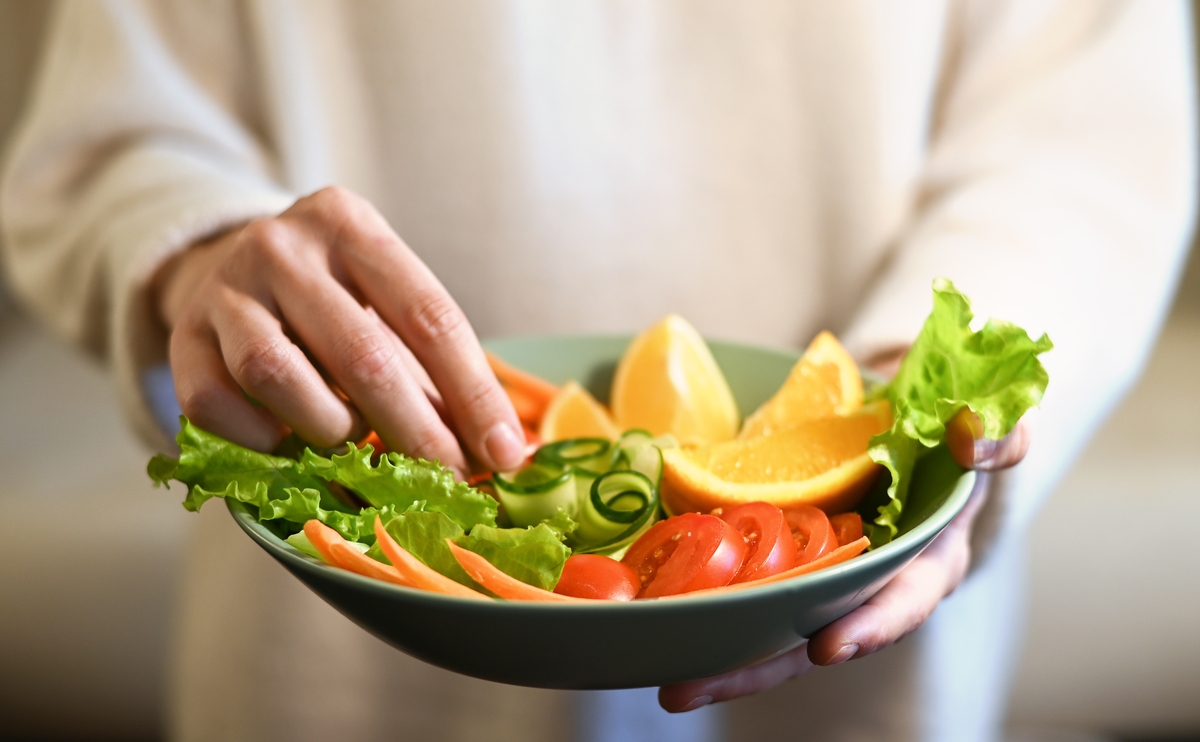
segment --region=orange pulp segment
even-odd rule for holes
[[[839,415],[849,415],[861,407],[863,396],[862,380],[855,361],[831,333],[823,331],[812,341],[802,357],[794,366],[787,379],[775,395],[747,418],[738,438],[744,440],[780,432],[807,421]]]
[[[670,433],[683,444],[711,444],[731,440],[737,434],[739,415],[734,397],[724,376],[704,341],[696,330],[678,315],[670,315],[636,337],[624,353],[617,367],[612,388],[612,411],[618,427],[623,430],[641,428],[655,435]]]
[[[575,381],[569,381],[561,387],[547,407],[538,430],[541,441],[545,443],[575,438],[598,437],[614,440],[619,437],[620,433],[610,414],[589,392]]]
[[[800,423],[785,431],[752,439],[731,441],[714,445],[663,450],[664,471],[661,492],[664,507],[671,513],[708,512],[715,508],[762,500],[782,508],[808,503],[831,514],[853,508],[872,482],[879,468],[866,452],[870,438],[888,429],[891,424],[890,405],[885,401],[866,406],[850,416],[834,416]]]

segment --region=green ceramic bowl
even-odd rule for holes
[[[654,686],[720,674],[787,651],[820,628],[864,603],[922,550],[965,505],[975,478],[945,458],[928,456],[914,479],[908,510],[912,515],[894,542],[838,566],[788,581],[726,594],[591,605],[561,605],[460,599],[390,585],[325,565],[300,553],[255,521],[238,502],[229,503],[235,520],[255,541],[312,590],[362,628],[412,656],[449,670],[496,682],[548,688],[601,689]],[[556,382],[577,378],[602,399],[606,398],[615,364],[629,337],[551,337],[496,340],[487,347],[514,364]],[[730,382],[743,415],[754,409],[779,387],[797,357],[795,353],[714,342],[711,349]]]

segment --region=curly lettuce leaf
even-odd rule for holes
[[[183,506],[191,511],[198,511],[205,501],[215,496],[229,496],[261,508],[270,500],[287,498],[289,489],[311,491],[321,506],[327,509],[348,510],[332,496],[324,482],[303,472],[297,462],[287,458],[260,453],[240,446],[191,424],[185,416],[181,416],[181,429],[176,438],[181,453],[178,459],[162,455],[153,456],[147,467],[147,472],[156,485],[167,485],[172,478],[181,482],[190,488]]]
[[[198,511],[206,501],[215,497],[241,501],[256,508],[259,521],[282,520],[300,525],[314,517],[353,541],[370,540],[376,511],[372,509],[356,512],[333,497],[324,481],[304,472],[296,460],[252,451],[199,428],[181,416],[181,429],[176,439],[181,451],[178,459],[163,455],[153,457],[146,468],[155,485],[168,485],[173,478],[189,487],[182,505],[190,511]]]
[[[887,504],[881,506],[871,534],[873,547],[889,541],[898,533],[915,464],[925,451],[942,443],[946,423],[964,406],[980,416],[986,437],[997,440],[1007,435],[1026,412],[1041,401],[1049,378],[1037,356],[1054,348],[1046,334],[1034,341],[1023,329],[1004,321],[990,320],[976,333],[969,328],[973,317],[969,300],[946,279],[940,278],[933,283],[934,307],[894,378],[877,394],[892,403],[893,424],[889,430],[872,438],[868,447],[871,458],[888,469],[891,475]]]
[[[377,464],[372,463],[373,446],[367,445],[360,449],[352,444],[349,453],[326,458],[306,449],[300,459],[300,469],[306,474],[339,483],[351,489],[376,508],[390,506],[402,512],[417,502],[424,501],[424,510],[443,513],[465,531],[479,524],[491,526],[496,524],[497,502],[488,495],[455,479],[451,472],[435,462],[409,458],[393,451],[380,457]]]
[[[573,528],[574,524],[561,509],[550,521],[526,529],[514,528],[499,528],[482,525],[474,527],[469,534],[455,539],[457,544],[482,556],[500,570],[521,581],[548,590],[553,590],[561,576],[563,565],[572,552],[562,541]]]

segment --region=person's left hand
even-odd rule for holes
[[[946,440],[957,463],[980,472],[974,490],[965,508],[913,562],[863,605],[815,633],[804,645],[770,660],[720,676],[661,687],[659,694],[660,705],[669,712],[681,712],[763,691],[820,666],[831,666],[884,649],[921,626],[943,598],[952,593],[965,576],[970,560],[970,536],[975,518],[986,497],[990,479],[988,472],[1008,468],[1020,462],[1028,448],[1030,435],[1023,419],[1003,441],[983,440],[980,420],[965,409],[947,425]]]

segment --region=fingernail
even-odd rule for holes
[[[498,423],[487,432],[484,437],[484,447],[498,470],[509,470],[517,468],[524,459],[524,441],[510,425],[503,423]]]
[[[854,643],[844,645],[830,660],[826,665],[834,665],[842,663],[849,660],[854,657],[859,650],[859,645]]]
[[[976,438],[974,445],[974,454],[973,461],[976,466],[985,465],[990,462],[995,455],[998,449],[998,441],[982,438]]]
[[[713,699],[712,695],[702,695],[695,698],[684,707],[680,708],[678,712],[688,712],[712,703]]]

